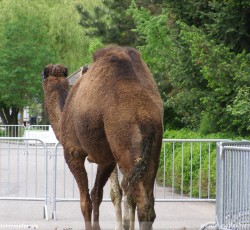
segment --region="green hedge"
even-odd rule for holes
[[[172,187],[172,183],[174,179],[174,186],[175,192],[180,193],[182,190],[184,194],[189,196],[191,192],[191,197],[207,197],[214,198],[216,193],[216,144],[211,142],[210,146],[206,143],[192,143],[192,147],[190,143],[184,143],[183,145],[180,143],[175,143],[174,147],[175,149],[175,153],[174,157],[172,149],[173,147],[172,143],[166,143],[166,154],[165,171],[164,170],[164,148],[162,148],[161,156],[160,160],[160,164],[157,176],[157,182],[163,186],[164,174],[165,173],[165,185],[168,187]],[[220,133],[207,135],[205,136],[195,132],[184,129],[180,130],[167,130],[164,134],[164,138],[171,139],[241,139],[240,137],[236,137],[226,134]],[[181,189],[182,181],[182,163],[183,165],[183,189]],[[192,178],[191,177],[191,159],[192,161]],[[202,148],[201,157],[200,156],[200,144]],[[192,186],[190,189],[190,184],[191,178],[192,180]],[[191,158],[191,147],[193,153]],[[174,159],[174,168],[173,165],[173,157]],[[209,147],[210,149],[210,157],[209,154]],[[209,169],[209,163],[210,165],[210,172]],[[201,185],[199,189],[199,184]],[[208,187],[209,183],[211,185]]]

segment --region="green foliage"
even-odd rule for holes
[[[225,131],[243,135],[249,135],[249,118],[248,107],[249,95],[246,90],[250,88],[249,49],[250,39],[248,26],[250,18],[248,13],[250,8],[248,1],[205,1],[170,1],[161,4],[161,10],[151,11],[151,7],[143,5],[149,9],[140,7],[140,1],[133,2],[128,12],[132,15],[136,25],[135,31],[139,35],[142,42],[139,48],[152,71],[158,83],[164,103],[165,111],[165,126],[177,128],[184,127],[208,133]],[[239,114],[235,110],[240,110]]]
[[[95,51],[103,47],[103,44],[100,39],[96,38],[94,40],[93,38],[89,45],[89,50],[88,48],[89,55],[93,55],[91,54],[95,53]]]
[[[216,124],[214,120],[213,122],[213,119],[209,113],[204,112],[203,114],[202,112],[202,116],[199,127],[199,133],[204,134],[202,135],[206,135],[212,132],[212,133],[216,132]]]
[[[4,38],[1,44],[0,51],[0,79],[1,83],[0,88],[1,92],[0,101],[4,101],[8,106],[15,105],[21,107],[27,105],[32,98],[41,96],[41,82],[39,78],[41,70],[41,66],[44,66],[48,63],[52,62],[56,57],[55,52],[48,47],[49,37],[46,32],[46,29],[43,18],[33,14],[28,14],[24,11],[17,11],[12,19],[4,21],[1,25]],[[27,31],[29,31],[29,35],[27,37]],[[32,20],[33,24],[29,24]]]
[[[152,67],[152,71],[154,72],[156,71],[155,67],[158,66],[158,69],[163,70],[166,68],[164,58],[162,55],[169,51],[169,55],[171,55],[170,47],[171,43],[170,38],[166,35],[171,33],[165,24],[168,15],[164,14],[157,16],[152,16],[148,10],[144,9],[138,10],[135,4],[132,4],[128,12],[133,18],[137,25],[134,31],[138,32],[143,40],[143,44],[147,44],[138,47],[143,53],[143,57],[150,67]]]
[[[210,10],[204,15],[207,18],[205,26],[206,33],[211,37],[212,37],[218,42],[224,44],[228,47],[234,52],[239,53],[245,50],[248,52],[250,51],[250,31],[249,27],[250,17],[249,13],[250,7],[250,2],[247,0],[232,0],[228,1],[224,0],[225,1],[210,1],[208,5]]]
[[[89,56],[87,52],[90,40],[85,34],[85,33],[81,26],[79,25],[80,17],[76,9],[76,5],[80,4],[84,5],[85,9],[91,11],[94,7],[98,5],[102,5],[100,0],[89,1],[85,0],[70,0],[72,1],[65,0],[53,1],[47,0],[43,7],[47,10],[42,10],[47,12],[45,14],[48,21],[48,33],[51,38],[50,44],[56,52],[58,56],[57,62],[65,65],[69,69],[69,73],[75,72],[79,67],[84,65],[89,62]]]
[[[207,1],[195,0],[164,1],[160,0],[126,0],[122,1],[106,0],[87,1],[83,0],[27,1],[1,0],[0,5],[0,68],[1,72],[0,77],[3,83],[0,87],[2,93],[0,101],[1,108],[0,113],[12,111],[14,117],[18,112],[19,108],[25,106],[30,100],[38,102],[41,94],[41,86],[33,76],[39,75],[44,63],[55,62],[65,64],[72,73],[81,66],[90,62],[92,54],[96,49],[108,43],[116,43],[127,46],[137,46],[140,50],[144,59],[150,68],[159,87],[164,104],[164,126],[176,129],[184,127],[207,134],[222,131],[246,136],[250,134],[249,121],[250,53],[250,40],[249,17],[250,5],[248,0]],[[12,76],[7,78],[3,76]]]
[[[159,170],[157,175],[163,175],[164,169],[164,159],[165,161],[165,168],[166,186],[171,187],[174,185],[175,192],[182,193],[194,197],[208,197],[208,194],[215,185],[215,181],[211,182],[209,187],[210,191],[208,189],[208,178],[211,179],[211,175],[208,168],[208,161],[215,162],[215,144],[212,147],[207,144],[193,143],[192,144],[188,143],[176,143],[174,144],[170,143],[166,143],[165,146],[166,147],[165,154],[162,151]],[[178,131],[169,131],[164,134],[165,137],[170,138],[178,139],[179,138],[199,138],[199,135],[197,133],[185,130]],[[209,193],[210,197],[214,197],[216,193]],[[158,177],[159,183],[163,178]],[[214,169],[212,173],[216,173]],[[211,166],[210,170],[213,168]]]
[[[130,30],[134,27],[134,23],[130,16],[126,14],[126,10],[129,6],[131,1],[129,0],[116,1],[114,0],[102,0],[102,4],[95,7],[93,12],[91,12],[87,9],[84,4],[78,4],[77,9],[81,16],[80,24],[84,29],[85,34],[92,38],[98,37],[97,38],[101,39],[102,43],[107,44],[116,43],[122,45],[130,46],[137,43],[137,37],[135,33]]]
[[[201,32],[196,28],[183,25],[182,36],[190,45],[191,54],[193,63],[199,67],[201,75],[207,80],[210,91],[209,95],[202,98],[201,102],[204,106],[212,121],[214,121],[220,130],[234,131],[236,133],[243,134],[247,134],[249,117],[246,114],[249,107],[247,102],[250,94],[245,93],[243,99],[241,92],[246,92],[250,85],[249,70],[246,66],[250,65],[248,56],[245,52],[238,54],[231,52],[230,49],[220,44],[216,45],[214,41]],[[232,102],[237,103],[239,103],[239,98],[245,102],[241,102],[247,107],[241,113],[246,116],[237,117],[232,111]],[[235,121],[236,118],[239,121]]]
[[[188,143],[172,143],[168,142],[163,145],[160,160],[160,164],[157,176],[157,180],[160,185],[166,184],[164,186],[171,187],[174,185],[175,192],[182,193],[194,197],[215,197],[216,190],[216,145],[213,143]],[[180,130],[167,130],[164,134],[164,138],[171,139],[190,139],[188,138],[197,139],[241,139],[241,137],[235,137],[229,134],[221,133],[205,135],[185,129]],[[166,179],[164,183],[164,178]]]
[[[28,110],[29,108],[29,113],[30,117],[36,117],[41,114],[42,114],[42,108],[41,104],[37,103],[32,103],[34,104],[30,104]]]
[[[143,9],[138,9],[135,4],[131,6],[129,13],[134,16],[133,17],[136,23],[136,31],[144,40],[144,44],[139,47],[142,53],[144,58],[152,71],[157,82],[165,105],[165,122],[168,127],[185,127],[196,128],[197,120],[200,120],[200,111],[202,110],[202,106],[200,103],[200,99],[206,92],[205,88],[206,84],[206,81],[200,77],[197,68],[192,64],[192,60],[190,58],[190,52],[186,43],[180,36],[180,28],[176,23],[173,15],[164,9],[160,15],[151,15],[150,11]]]
[[[80,0],[74,0],[70,1],[64,0],[51,1],[47,0],[40,1],[36,0],[31,2],[24,0],[15,1],[13,0],[3,0],[0,4],[0,77],[1,83],[0,88],[1,92],[0,99],[0,115],[4,123],[9,124],[16,124],[18,112],[22,108],[34,103],[41,103],[42,99],[42,87],[40,74],[44,66],[50,63],[61,63],[68,67],[69,71],[73,72],[89,60],[88,48],[89,40],[84,34],[78,23],[80,17],[77,13],[75,7],[76,3],[83,3],[88,10],[101,2],[98,0],[92,1]]]
[[[53,49],[49,45],[50,38],[47,32],[46,21],[42,15],[36,14],[34,9],[35,5],[33,4],[28,5],[27,1],[18,1],[18,4],[11,1],[3,1],[1,4],[1,9],[2,13],[0,19],[0,34],[1,39],[0,48],[0,79],[1,83],[0,88],[1,93],[0,98],[0,104],[1,110],[0,114],[3,122],[7,124],[17,124],[17,117],[19,109],[27,105],[34,99],[41,98],[42,92],[40,74],[42,67],[56,59],[56,55]]]
[[[239,89],[235,98],[233,99],[232,104],[227,107],[227,111],[232,117],[233,125],[235,125],[238,129],[239,133],[245,133],[245,131],[250,131],[250,115],[249,117],[250,111],[250,87],[243,87]]]

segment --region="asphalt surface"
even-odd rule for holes
[[[83,218],[80,211],[79,203],[61,203],[57,205],[57,220],[55,221],[50,218],[48,221],[43,218],[43,203],[40,202],[2,201],[0,203],[0,229],[31,229],[54,230],[80,230],[84,229],[84,225]],[[203,225],[209,222],[213,222],[215,219],[215,204],[199,203],[156,203],[155,207],[157,216],[153,226],[154,226],[154,230],[173,229],[177,229],[181,230],[188,229],[198,229]],[[115,229],[115,219],[114,210],[112,204],[107,202],[101,203],[100,216],[100,224],[102,229]],[[138,224],[136,220],[136,229],[138,229]],[[12,228],[8,227],[12,225]]]

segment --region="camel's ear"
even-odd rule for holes
[[[89,65],[86,65],[82,67],[81,73],[82,75],[86,73],[87,72],[89,67],[87,66]]]
[[[68,75],[68,68],[66,66],[64,69],[64,74],[63,72],[64,77],[67,77]]]
[[[43,70],[41,74],[41,76],[43,80],[47,78],[48,77],[49,77],[51,67],[50,69],[50,66],[46,66]]]

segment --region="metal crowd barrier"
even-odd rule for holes
[[[79,191],[76,182],[65,161],[64,156],[63,149],[60,143],[57,143],[51,156],[53,164],[53,184],[51,200],[52,208],[52,219],[56,220],[56,204],[59,202],[79,202],[80,198]],[[93,187],[97,169],[97,165],[93,163],[89,163],[86,159],[85,165],[88,176],[88,183],[90,191]],[[103,202],[111,201],[109,194],[109,190],[106,184],[104,191]]]
[[[50,125],[32,125],[28,126],[20,125],[2,125],[1,123],[0,128],[0,137],[24,137],[25,133],[25,131],[48,131],[52,128],[51,127]]]
[[[48,220],[48,157],[46,144],[40,140],[36,139],[22,138],[12,137],[14,138],[6,137],[0,137],[0,200],[30,201],[43,201],[44,203],[43,210],[44,218]]]
[[[49,131],[51,129],[51,125],[30,125],[29,127],[28,125],[28,130],[39,131]]]
[[[29,138],[40,139],[44,140],[45,143],[49,143],[54,144],[58,142],[59,141],[57,141],[52,128],[51,125],[31,125],[27,126],[19,125],[0,125],[0,137],[22,137]]]
[[[164,139],[162,149],[160,171],[162,180],[155,183],[155,202],[214,202],[215,200],[213,193],[216,189],[216,218],[216,222],[220,229],[250,229],[250,142],[232,142],[227,140],[215,139]],[[79,192],[74,178],[65,163],[62,146],[58,143],[51,146],[36,138],[0,137],[0,200],[43,201],[44,218],[48,219],[48,205],[51,201],[52,207],[52,218],[56,220],[56,204],[59,202],[70,202],[79,201]],[[89,176],[89,189],[93,187],[96,171],[96,164],[86,162],[86,169]],[[109,193],[110,189],[108,185],[104,189],[104,201],[111,201]],[[211,172],[217,169],[217,185],[214,184],[214,179]],[[217,167],[213,160],[217,155]],[[53,175],[49,180],[47,175]],[[47,167],[50,163],[52,167]],[[216,142],[217,144],[217,154],[216,151]],[[54,172],[48,172],[49,169]],[[48,195],[48,188],[50,192]]]
[[[212,180],[210,172],[216,168],[215,162],[212,162],[212,156],[215,160],[216,148],[216,143],[224,140],[220,139],[163,139],[162,153],[160,157],[163,157],[163,165],[160,165],[159,171],[162,172],[162,179],[161,183],[158,182],[159,185],[155,191],[156,197],[156,201],[171,202],[215,202],[215,180]]]
[[[25,132],[26,127],[22,125],[0,125],[0,137],[22,137],[24,134],[24,130]]]
[[[162,172],[162,181],[155,183],[154,193],[156,202],[215,202],[215,195],[211,196],[211,189],[216,190],[215,185],[211,183],[211,170],[215,170],[212,166],[216,167],[214,162],[212,162],[212,154],[214,154],[214,158],[215,160],[216,148],[216,143],[222,141],[222,139],[163,139],[162,152],[161,156],[163,159],[163,170],[158,172]],[[59,202],[79,202],[79,194],[77,185],[74,178],[66,165],[64,158],[62,146],[58,143],[55,147],[53,157],[53,177],[52,212],[52,218],[56,220],[56,204]],[[96,164],[86,162],[85,165],[89,178],[89,188],[93,188],[96,171]],[[105,202],[111,201],[109,193],[110,191],[109,181],[104,189],[103,200]],[[175,165],[177,160],[181,160],[181,168],[176,168]],[[119,174],[119,179],[121,179],[123,175]],[[203,158],[207,160],[204,164]],[[187,172],[188,169],[188,178],[186,178]],[[170,166],[169,170],[166,169]]]
[[[217,179],[216,220],[216,224],[218,229],[243,230],[250,229],[250,142],[241,141],[243,142],[225,142],[217,144]]]
[[[49,125],[31,125],[30,127],[29,125],[25,131],[24,137],[33,138],[38,138],[44,142],[48,145],[54,145],[59,142],[58,141],[51,126]]]

